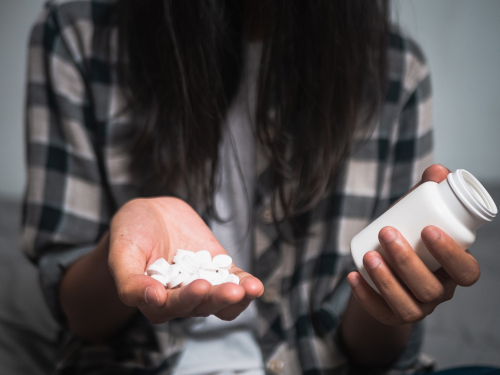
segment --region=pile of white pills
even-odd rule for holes
[[[195,280],[202,279],[206,280],[213,285],[218,285],[224,283],[230,283],[239,284],[239,279],[237,275],[228,273],[232,263],[232,259],[229,255],[221,254],[216,256],[212,259],[211,254],[205,250],[194,252],[178,249],[173,259],[174,264],[170,264],[163,258],[156,260],[147,270],[145,274],[153,278],[158,281],[166,287],[171,288],[188,285]]]

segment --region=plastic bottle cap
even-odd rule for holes
[[[447,179],[453,191],[464,205],[474,214],[482,220],[489,221],[496,217],[498,210],[492,198],[483,186],[472,174],[465,170],[461,169],[458,169],[453,173],[448,174]]]

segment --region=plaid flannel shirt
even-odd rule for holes
[[[265,284],[265,293],[258,301],[260,342],[266,368],[269,373],[298,374],[345,374],[353,371],[335,335],[350,293],[346,278],[347,273],[354,269],[349,250],[350,239],[409,190],[419,179],[424,169],[431,164],[432,144],[430,80],[428,67],[418,46],[395,29],[390,34],[389,67],[390,86],[373,132],[368,140],[357,137],[352,151],[337,174],[336,182],[317,207],[299,218],[299,224],[313,234],[292,245],[279,239],[270,214],[270,168],[261,151],[257,150],[254,220],[254,274]],[[138,195],[138,189],[127,170],[129,156],[117,141],[117,134],[130,119],[119,111],[123,103],[116,77],[117,53],[117,31],[111,21],[113,0],[60,0],[47,3],[32,30],[29,46],[26,123],[27,132],[28,185],[25,199],[23,221],[23,250],[39,267],[45,297],[54,315],[64,327],[64,319],[57,296],[59,282],[66,268],[77,259],[91,250],[106,231],[112,216],[121,205]],[[155,327],[139,314],[107,345],[93,345],[74,338],[63,328],[63,350],[57,365],[59,373],[99,374],[104,373],[169,374],[183,348],[184,338],[175,321]],[[418,349],[422,334],[421,326],[416,323],[411,340],[404,353],[388,373],[406,373],[419,368]]]

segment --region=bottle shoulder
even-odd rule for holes
[[[442,198],[438,190],[438,184],[435,182],[426,182],[416,188],[395,205],[388,210],[368,226],[365,230],[366,236],[371,232],[379,232],[384,226],[391,226],[397,229],[406,237],[411,237],[420,238],[420,233],[426,226],[433,225],[441,229],[456,241],[461,246],[466,248],[474,242],[476,234],[475,228],[470,228],[463,223],[449,208],[446,203]],[[365,235],[363,234],[355,240],[365,240]]]

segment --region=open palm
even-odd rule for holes
[[[110,237],[109,266],[122,302],[129,306],[136,306],[155,324],[164,322],[177,317],[194,317],[214,315],[224,320],[234,320],[250,303],[254,299],[263,293],[263,284],[256,278],[233,265],[229,272],[239,275],[240,285],[229,283],[213,286],[207,280],[196,280],[183,288],[167,289],[159,282],[143,273],[158,258],[164,258],[171,263],[178,248],[194,251],[208,250],[212,256],[227,253],[198,214],[184,201],[169,197],[160,198],[138,199],[132,200],[121,208],[111,222]]]

